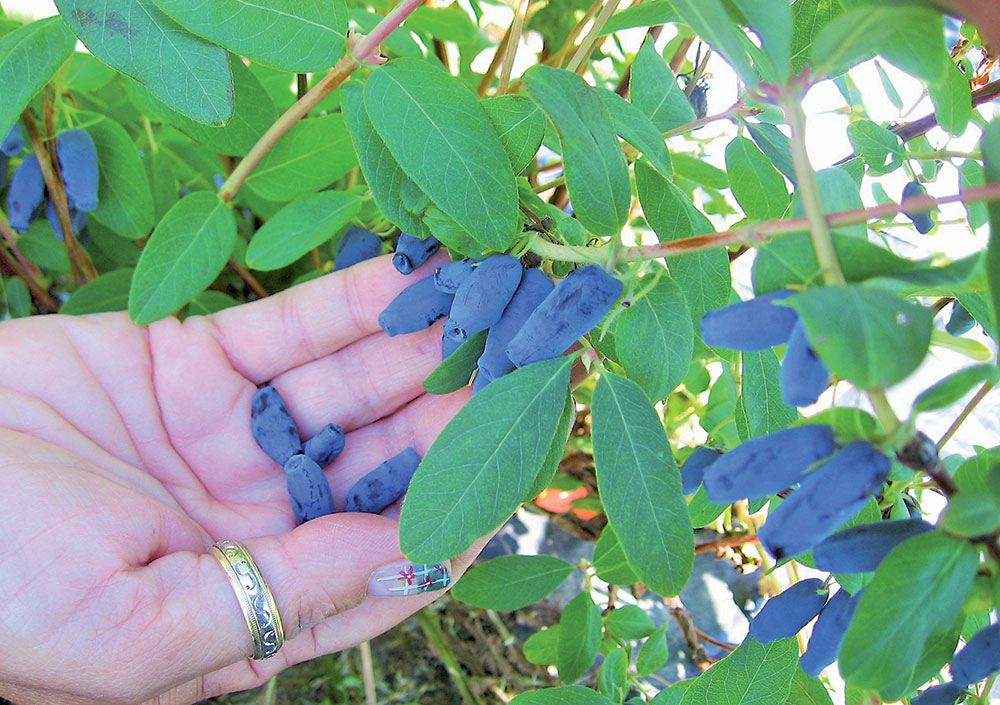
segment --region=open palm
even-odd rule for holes
[[[183,703],[258,685],[290,664],[357,644],[386,630],[433,599],[436,593],[395,599],[365,597],[365,589],[372,570],[400,559],[397,521],[389,516],[335,513],[295,527],[282,470],[257,447],[249,431],[250,402],[258,385],[269,381],[281,392],[305,440],[333,421],[347,432],[346,450],[326,472],[339,510],[348,487],[380,462],[412,445],[422,456],[440,430],[467,399],[467,389],[442,398],[423,394],[421,382],[440,360],[440,328],[390,339],[379,330],[375,316],[401,289],[433,271],[434,261],[405,278],[383,256],[262,300],[208,316],[163,320],[144,328],[132,325],[124,314],[34,317],[0,324],[0,596],[0,694],[19,703],[97,701]],[[208,549],[224,537],[244,542],[273,590],[285,626],[286,644],[270,661],[250,661],[250,634],[224,572]],[[453,574],[458,576],[475,555],[473,550],[451,561]]]

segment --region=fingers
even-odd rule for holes
[[[255,302],[217,312],[208,317],[216,329],[218,340],[236,371],[258,384],[296,366],[318,359],[379,330],[377,316],[401,290],[433,273],[436,266],[449,260],[445,254],[439,253],[411,275],[402,277],[393,267],[389,255],[361,262],[350,268],[324,276]]]

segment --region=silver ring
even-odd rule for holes
[[[212,547],[233,588],[250,632],[253,645],[253,660],[262,660],[274,656],[281,647],[284,640],[283,627],[274,597],[255,563],[246,548],[235,540],[223,540],[215,543]]]

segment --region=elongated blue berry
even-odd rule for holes
[[[702,317],[700,329],[703,341],[709,346],[746,351],[758,351],[784,343],[788,340],[798,319],[796,311],[790,307],[774,304],[794,293],[786,289],[745,301],[735,303],[707,313]]]
[[[428,277],[407,287],[382,311],[378,318],[379,325],[390,337],[395,335],[415,332],[426,328],[448,315],[454,296],[438,291],[434,286],[432,277]]]
[[[448,320],[444,326],[445,334],[459,340],[464,340],[471,334],[488,328],[497,322],[521,281],[524,269],[519,260],[509,255],[494,255],[483,260],[463,281],[456,292]]]
[[[858,513],[868,501],[882,486],[890,470],[889,459],[868,442],[859,440],[850,443],[819,468],[802,480],[798,489],[789,495],[768,517],[759,534],[761,542],[777,560],[793,556],[811,549]]]
[[[90,135],[83,129],[78,128],[61,131],[56,138],[56,152],[67,197],[72,205],[79,211],[90,211],[98,207],[98,158],[95,145]]]
[[[407,449],[386,461],[360,479],[347,493],[346,511],[351,512],[380,513],[404,494],[420,462],[420,457],[412,447]]]
[[[576,270],[559,282],[531,315],[507,346],[507,355],[518,368],[534,362],[552,358],[563,353],[601,321],[618,300],[623,288],[622,282],[606,272],[599,265],[590,264]]]
[[[359,262],[381,255],[382,247],[381,241],[375,233],[357,226],[351,226],[343,235],[339,243],[334,262],[334,271],[345,269]]]
[[[506,353],[506,347],[534,311],[553,290],[554,282],[539,269],[529,269],[524,272],[521,281],[498,321],[491,327],[487,336],[484,351],[477,361],[481,374],[485,371],[483,386],[496,379],[513,370],[515,366]]]
[[[472,391],[474,396],[496,379],[485,369],[479,368],[476,373],[475,379],[473,380]]]
[[[826,425],[808,424],[787,429],[759,438],[746,441],[725,454],[705,469],[703,481],[710,500],[720,504],[728,504],[741,499],[763,497],[785,489],[802,480],[810,466],[833,453],[836,448],[832,428]]]
[[[800,658],[800,665],[805,672],[814,677],[818,677],[822,671],[836,660],[840,646],[858,604],[862,591],[852,595],[842,588],[824,606],[813,628],[808,644],[807,650]]]
[[[0,153],[7,156],[15,156],[23,150],[24,144],[19,124],[16,122],[0,144]]]
[[[334,513],[334,505],[329,483],[322,469],[314,460],[303,454],[297,454],[290,457],[283,466],[291,504],[297,524],[322,516]]]
[[[973,636],[951,660],[952,682],[962,687],[978,682],[1000,669],[1000,625],[992,624],[982,629]]]
[[[697,491],[703,480],[705,469],[721,457],[722,451],[706,447],[699,447],[690,454],[680,469],[683,494],[690,495]]]
[[[443,293],[455,294],[461,284],[472,272],[483,259],[466,258],[461,260],[445,264],[437,268],[433,277],[435,287]]]
[[[907,199],[926,195],[926,190],[923,185],[916,181],[911,181],[903,188],[901,203],[902,208],[901,212],[914,223],[916,229],[920,234],[925,234],[931,230],[935,224],[929,212],[922,212],[916,213],[908,211],[905,204]]]
[[[45,185],[43,176],[35,154],[28,154],[14,172],[9,185],[7,197],[9,224],[15,231],[24,232],[29,228],[43,200]]]
[[[47,219],[56,236],[59,240],[63,240],[63,232],[58,217],[57,212],[52,199],[47,199],[45,211]],[[72,228],[75,235],[79,236],[87,222],[87,213],[71,208],[69,212]]]
[[[331,423],[325,426],[314,436],[303,444],[303,453],[315,462],[322,468],[329,466],[339,455],[343,451],[345,444],[345,434],[339,425]]]
[[[442,360],[446,359],[460,347],[464,341],[454,339],[443,332],[442,333]]]
[[[258,389],[253,398],[251,410],[251,430],[257,444],[277,463],[283,466],[291,456],[302,453],[302,448],[298,430],[283,400],[277,390],[268,385]]]
[[[946,331],[950,334],[957,337],[964,335],[975,326],[976,321],[968,311],[960,304],[956,302],[954,305],[948,321],[945,327]]]
[[[817,569],[843,574],[867,572],[875,571],[880,563],[897,545],[910,538],[931,531],[935,527],[920,519],[881,521],[854,526],[835,533],[817,544],[813,550],[813,558]]]
[[[751,622],[749,633],[757,641],[763,644],[779,639],[793,636],[818,614],[826,604],[827,592],[821,591],[824,583],[816,578],[810,578],[796,583],[778,595],[769,599]]]
[[[405,233],[400,233],[392,260],[396,270],[405,275],[409,274],[422,265],[441,248],[441,242],[429,235],[426,239],[421,239]]]
[[[784,358],[782,360],[780,373],[782,396],[786,404],[797,407],[808,406],[816,402],[829,383],[830,372],[824,362],[818,357],[810,344],[803,324],[800,320],[792,330]]]
[[[919,695],[910,700],[911,705],[953,705],[962,693],[964,689],[953,682],[950,682],[939,685],[930,687],[925,690]]]

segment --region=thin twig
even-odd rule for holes
[[[374,671],[370,641],[364,641],[359,646],[362,662],[362,674],[366,701],[366,705],[377,705],[377,698],[375,686]]]
[[[6,241],[11,252],[27,273],[38,282],[42,283],[42,273],[38,266],[26,259],[19,251],[16,245],[16,239],[10,228],[5,214],[0,210],[0,233]]]
[[[230,266],[259,297],[263,298],[269,296],[269,293],[250,272],[238,264],[232,258],[228,261]]]
[[[529,0],[519,0],[515,13],[512,30],[506,38],[507,42],[503,57],[497,91],[497,95],[502,95],[508,92],[511,74],[521,36],[526,13]]]
[[[589,33],[583,40],[566,66],[566,70],[574,72],[583,65],[589,58],[600,38],[600,31],[614,12],[616,11],[622,0],[609,0],[595,20],[594,24]]]
[[[415,617],[438,655],[459,691],[466,705],[483,705],[470,688],[467,682],[461,666],[441,628],[437,615],[433,613],[432,608],[424,608],[416,613]]]
[[[995,386],[993,382],[988,381],[983,384],[979,390],[966,405],[958,416],[949,427],[944,434],[936,444],[939,452],[955,433],[961,425],[979,403],[992,389]]]
[[[720,549],[725,548],[740,546],[747,544],[759,544],[760,540],[756,534],[740,534],[742,535],[722,536],[713,540],[696,544],[695,549],[695,554],[710,552],[714,552]]]
[[[719,113],[700,118],[662,133],[663,138],[667,138],[688,133],[712,122],[724,119],[733,119],[738,115],[749,114],[750,110],[745,107],[741,99],[727,109]]]
[[[481,78],[477,88],[477,93],[480,98],[485,97],[495,75],[506,53],[506,49],[511,40],[511,35],[513,27],[513,21],[495,50],[493,58],[488,68]]]
[[[41,313],[53,313],[59,310],[59,304],[36,282],[29,276],[21,266],[7,251],[5,247],[0,247],[0,265],[8,275],[16,276],[24,280]]]
[[[543,63],[553,66],[560,67],[566,55],[572,47],[586,23],[590,21],[596,14],[602,5],[603,0],[594,0],[581,19],[571,30],[566,39],[562,47],[549,59]]]

